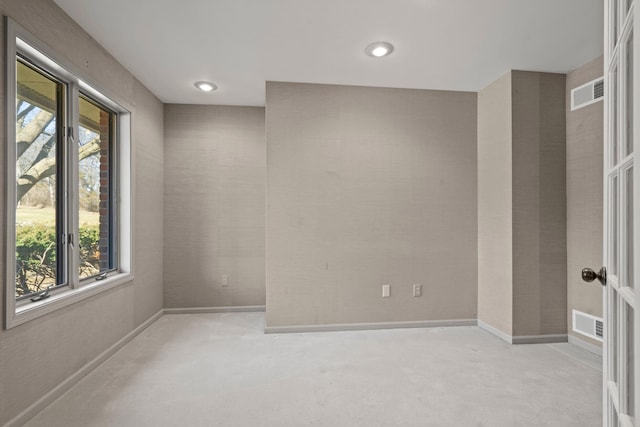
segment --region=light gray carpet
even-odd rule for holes
[[[231,313],[227,314],[169,315],[163,317],[31,421],[28,426],[345,426],[601,426],[601,372],[579,359],[582,351],[586,360],[593,357],[575,346],[565,353],[549,345],[509,345],[476,327],[464,327],[263,335],[264,313]]]

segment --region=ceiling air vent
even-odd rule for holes
[[[589,337],[602,342],[603,334],[603,321],[602,319],[577,310],[572,310],[573,326],[573,331]]]
[[[602,100],[604,96],[604,81],[602,77],[594,80],[571,90],[571,111],[573,111],[586,106]]]

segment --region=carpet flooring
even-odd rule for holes
[[[165,315],[30,421],[26,426],[120,426],[278,426],[499,426],[601,426],[601,374],[598,357],[570,344],[510,345],[477,327],[460,327],[282,334],[264,334],[264,313],[226,313],[212,314]]]

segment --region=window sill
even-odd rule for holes
[[[7,317],[6,329],[10,329],[21,324],[25,323],[58,310],[119,286],[133,281],[134,277],[132,273],[121,273],[93,283],[86,284],[76,289],[68,289],[57,292],[50,297],[42,301],[17,304],[14,315],[12,317],[10,312]]]

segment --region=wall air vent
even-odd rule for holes
[[[573,111],[604,99],[604,79],[601,77],[571,90],[571,111]]]
[[[603,340],[603,319],[591,315],[577,310],[572,310],[573,327],[573,331],[589,337],[596,340],[601,341]]]

